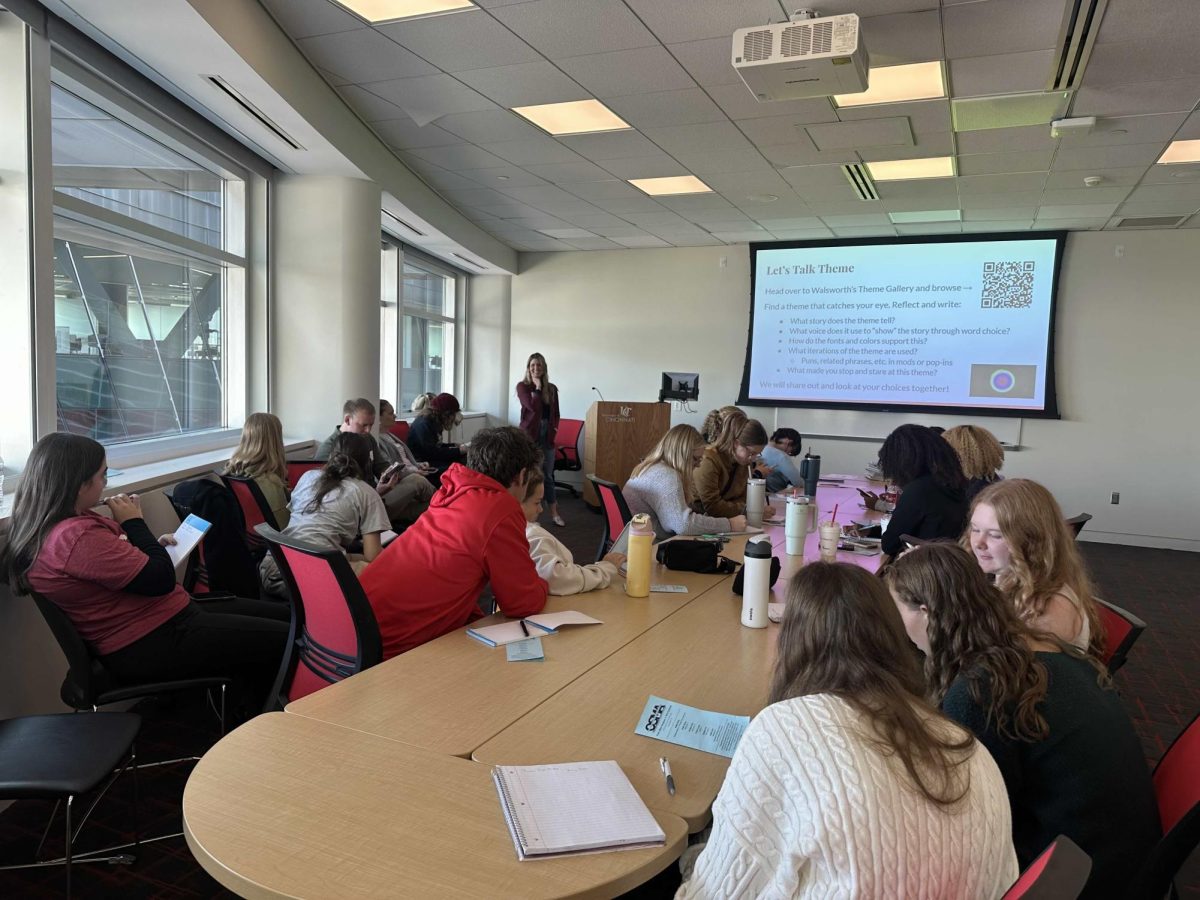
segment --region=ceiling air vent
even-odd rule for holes
[[[749,62],[766,60],[771,57],[772,53],[773,32],[769,29],[764,29],[748,32],[744,35],[742,59]]]
[[[419,236],[425,237],[425,232],[423,232],[384,208],[383,213],[407,230]]]
[[[222,77],[214,75],[202,76],[224,94],[231,99],[269,131],[294,150],[303,150],[304,148],[264,114],[238,91],[230,86]]]
[[[858,164],[847,164],[840,167],[860,200],[878,200],[879,198],[874,185],[865,166]]]
[[[1156,228],[1163,229],[1177,227],[1190,217],[1184,214],[1183,216],[1163,216],[1129,217],[1121,219],[1117,224],[1116,228]]]
[[[1051,92],[1077,89],[1080,85],[1087,62],[1090,57],[1108,0],[1068,0],[1063,22],[1056,45],[1051,77],[1046,89]]]

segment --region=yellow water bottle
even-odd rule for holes
[[[638,514],[633,516],[630,526],[627,560],[626,593],[628,597],[639,598],[647,597],[650,591],[652,548],[654,533],[648,514]]]

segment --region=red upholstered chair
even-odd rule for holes
[[[616,483],[604,480],[592,475],[586,475],[587,479],[592,483],[601,502],[605,526],[597,557],[597,561],[608,553],[613,543],[631,519],[632,515],[624,498],[620,488]]]
[[[1200,714],[1189,723],[1162,756],[1152,775],[1164,836],[1154,850],[1139,876],[1136,892],[1130,893],[1131,897],[1161,898],[1166,896],[1179,869],[1200,843]]]
[[[398,418],[395,424],[389,430],[390,433],[402,441],[407,442],[409,433],[410,426],[408,422]]]
[[[582,460],[579,445],[584,422],[576,419],[560,419],[555,441],[555,450],[554,471],[582,471]],[[567,491],[573,496],[578,496],[578,492],[574,485],[555,480],[555,487]]]
[[[1126,662],[1128,652],[1146,627],[1146,623],[1131,613],[1113,604],[1097,599],[1098,612],[1105,631],[1105,649],[1101,660],[1112,674],[1119,670]]]
[[[288,644],[272,696],[281,708],[287,703],[305,696],[379,663],[382,659],[382,644],[378,625],[368,600],[346,556],[340,550],[329,550],[287,537],[261,523],[256,530],[267,544],[281,572],[290,596],[292,618]]]
[[[237,500],[242,512],[245,524],[245,536],[246,542],[252,553],[259,557],[265,554],[266,546],[262,538],[258,536],[254,529],[260,524],[268,524],[273,530],[279,528],[273,512],[260,487],[252,478],[221,474],[221,480]]]
[[[325,460],[306,459],[308,460],[286,460],[287,472],[287,484],[289,491],[293,491],[303,474],[311,470],[321,468],[325,465]]]
[[[1091,861],[1088,855],[1066,836],[1060,835],[1021,875],[1003,896],[1002,900],[1074,900],[1085,887],[1091,869]]]

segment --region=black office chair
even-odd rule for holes
[[[91,715],[64,714],[27,716],[0,721],[0,800],[55,799],[55,808],[34,854],[34,863],[0,865],[0,870],[19,869],[65,865],[68,898],[71,893],[72,864],[85,862],[132,863],[135,855],[113,851],[140,848],[141,840],[137,822],[138,791],[135,741],[142,717],[131,713],[104,712]],[[73,848],[84,823],[116,779],[131,767],[133,775],[134,818],[132,843],[77,854]],[[65,855],[59,859],[39,860],[41,850],[59,806],[65,800]],[[72,816],[75,798],[93,791],[108,779],[75,827]]]

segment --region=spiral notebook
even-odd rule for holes
[[[503,810],[519,859],[550,857],[575,853],[632,849],[665,845],[666,836],[618,764],[609,760],[528,766],[495,766],[493,775]]]

